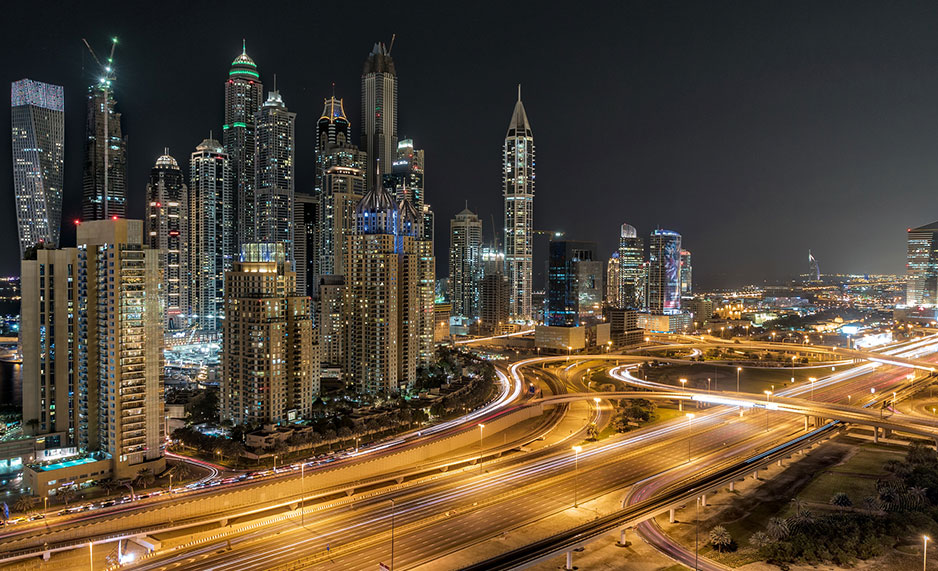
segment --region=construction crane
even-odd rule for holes
[[[108,219],[108,183],[109,171],[110,137],[108,122],[110,113],[109,100],[111,85],[115,78],[113,65],[115,49],[118,42],[117,37],[112,37],[110,53],[105,64],[101,62],[87,40],[82,38],[83,43],[87,48],[95,62],[101,69],[102,74],[99,80],[99,85],[104,94],[104,138],[105,142],[104,155],[103,203],[103,215],[104,219]]]

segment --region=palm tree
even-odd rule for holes
[[[66,487],[68,488],[63,488],[57,491],[57,495],[65,504],[68,508],[68,503],[77,496],[77,492],[74,487]]]
[[[843,492],[836,492],[831,498],[829,503],[832,505],[843,508],[851,507],[853,505],[852,502],[847,494]]]
[[[732,537],[726,528],[719,525],[710,530],[709,535],[710,544],[718,551],[721,553],[731,547],[733,543]]]
[[[151,468],[141,468],[138,472],[136,479],[138,485],[143,488],[147,488],[153,484],[155,480],[155,476]]]
[[[119,487],[119,485],[114,479],[109,478],[104,480],[99,481],[98,484],[101,488],[105,490],[107,496],[111,495],[111,493]]]
[[[785,539],[790,535],[789,523],[784,519],[778,517],[774,517],[769,520],[767,527],[767,533],[769,537],[776,541]]]
[[[182,462],[175,465],[173,469],[173,473],[178,482],[182,482],[192,476],[192,470],[188,464],[189,463]]]
[[[16,501],[13,506],[14,510],[20,512],[25,513],[29,513],[35,506],[39,499],[38,497],[34,496],[20,496]]]
[[[756,532],[750,536],[749,540],[749,544],[757,548],[760,548],[771,543],[772,539],[764,532]]]
[[[926,503],[926,488],[917,486],[913,486],[908,489],[906,495],[908,508],[912,510],[917,510],[923,507]]]

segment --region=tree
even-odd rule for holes
[[[155,480],[155,476],[151,468],[141,468],[138,472],[137,476],[135,480],[138,486],[145,488],[149,487],[153,484]]]
[[[115,490],[120,486],[116,481],[111,478],[107,478],[98,482],[98,486],[102,488],[106,493],[107,497]]]
[[[845,508],[850,507],[853,505],[851,500],[847,494],[843,492],[836,492],[831,498],[829,503],[835,506]]]
[[[587,438],[590,440],[595,440],[599,437],[599,432],[598,428],[595,423],[590,423],[587,428]]]
[[[13,503],[13,510],[24,513],[28,513],[33,510],[38,502],[39,498],[35,496],[21,496]]]
[[[790,533],[788,522],[785,519],[774,517],[769,520],[766,532],[770,538],[776,541],[786,539]]]
[[[172,472],[179,483],[191,477],[192,473],[192,469],[186,462],[181,462],[175,465]]]
[[[65,488],[62,488],[58,490],[56,495],[64,502],[67,508],[69,502],[77,496],[77,490],[73,487],[69,487]]]
[[[730,549],[733,544],[733,540],[730,534],[726,528],[718,525],[709,531],[709,539],[710,543],[715,549],[721,553]]]
[[[764,532],[756,532],[750,536],[749,540],[748,540],[750,544],[758,549],[772,543],[772,539]]]

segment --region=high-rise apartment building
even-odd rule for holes
[[[61,227],[64,175],[64,87],[27,79],[12,82],[11,91],[12,163],[13,169],[14,194],[21,259],[29,247],[41,243],[47,247],[56,248],[59,244]]]
[[[159,295],[165,331],[184,328],[187,324],[190,311],[189,234],[189,197],[183,174],[174,158],[166,148],[164,154],[157,159],[146,188],[146,244],[157,253],[161,284]]]
[[[635,228],[628,224],[622,224],[620,230],[620,237],[618,253],[618,259],[620,267],[619,275],[620,283],[619,297],[620,307],[641,309],[645,307],[645,277],[646,273],[643,240],[639,237]]]
[[[256,115],[255,144],[255,190],[256,240],[260,243],[283,243],[289,262],[295,263],[294,243],[295,137],[294,127],[296,114],[288,111],[278,91],[272,91]]]
[[[318,331],[322,362],[334,366],[340,366],[344,363],[345,347],[345,328],[344,315],[345,278],[340,275],[323,275],[319,284],[316,300],[315,298]]]
[[[234,201],[233,208],[237,238],[235,245],[236,252],[242,244],[254,241],[256,226],[254,184],[255,186],[255,134],[256,114],[260,109],[263,98],[263,86],[255,63],[247,54],[243,44],[243,52],[232,61],[225,87],[225,115],[223,129],[223,142],[224,150],[230,160],[234,183]]]
[[[680,270],[681,292],[682,295],[691,295],[693,291],[692,282],[692,257],[690,251],[682,249],[680,253]]]
[[[126,138],[122,135],[121,114],[116,111],[116,104],[110,80],[103,79],[100,83],[88,88],[85,155],[83,182],[82,221],[89,221],[115,217],[122,218],[126,216]]]
[[[32,435],[45,435],[46,448],[74,446],[77,440],[79,392],[77,379],[79,296],[78,252],[76,248],[50,249],[39,247],[21,264],[21,314],[19,338],[22,363],[23,427]]]
[[[505,250],[506,273],[511,287],[510,311],[512,320],[530,320],[532,316],[531,298],[533,286],[533,205],[535,186],[535,149],[533,135],[521,98],[521,90],[519,84],[518,97],[503,145],[503,175]]]
[[[907,229],[908,248],[907,253],[907,305],[933,305],[938,304],[938,221],[930,224],[916,228]]]
[[[144,222],[139,220],[111,219],[80,223],[77,232],[78,254],[78,341],[79,351],[77,377],[79,448],[104,453],[111,459],[113,478],[133,478],[145,466],[157,473],[163,470],[163,330],[158,297],[159,277],[157,253],[144,247]]]
[[[362,150],[367,153],[366,180],[369,189],[382,184],[378,177],[378,164],[381,172],[389,173],[397,152],[398,142],[398,82],[394,62],[387,47],[381,42],[375,44],[364,64],[361,80],[362,112],[361,136],[360,143]]]
[[[617,308],[623,307],[620,296],[622,287],[621,276],[621,266],[619,262],[619,252],[614,252],[607,262],[606,269],[605,290],[605,302],[608,307]]]
[[[425,151],[414,148],[413,139],[403,139],[397,145],[396,154],[389,173],[384,175],[385,183],[393,193],[398,202],[409,199],[419,213],[425,203],[424,184]]]
[[[564,240],[551,240],[549,247],[549,263],[546,324],[550,326],[574,327],[594,324],[602,319],[603,281],[603,263],[596,255],[596,243]]]
[[[346,275],[345,261],[348,244],[347,238],[355,232],[357,205],[365,195],[365,177],[364,170],[357,166],[336,166],[328,167],[324,174],[322,192],[320,199],[318,247],[319,251],[317,270],[319,276],[332,275]],[[353,159],[364,157],[361,153],[353,149],[348,149],[335,152],[344,154]],[[359,164],[356,160],[350,164]]]
[[[452,314],[473,319],[479,317],[480,285],[483,274],[482,257],[482,222],[478,216],[466,208],[454,217],[450,222],[449,283]]]
[[[347,335],[344,372],[349,382],[355,384],[361,393],[398,392],[402,386],[414,382],[420,352],[419,285],[419,253],[415,238],[419,219],[410,202],[397,203],[386,189],[379,185],[369,191],[357,206],[355,233],[348,237],[345,268],[345,301],[343,305]]]
[[[291,270],[284,243],[264,244],[244,244],[240,258],[225,278],[225,313],[222,358],[221,402],[222,418],[238,424],[282,423],[310,416],[315,398],[319,393],[320,365],[319,346],[315,338],[309,297],[296,294],[295,272]]]
[[[649,244],[648,296],[648,309],[652,314],[675,313],[680,312],[681,306],[680,260],[681,244],[681,235],[670,230],[656,229],[651,234]]]
[[[189,225],[190,316],[197,321],[199,330],[209,334],[220,333],[224,301],[224,275],[232,269],[237,240],[234,206],[235,182],[229,157],[220,143],[214,139],[204,139],[190,156]]]
[[[486,273],[481,282],[480,289],[480,331],[484,333],[501,333],[509,321],[510,286],[506,276],[498,270],[498,272]]]
[[[303,193],[296,193],[294,204],[294,245],[295,267],[297,278],[297,294],[311,296],[315,295],[315,260],[318,254],[316,248],[319,201],[314,196]]]

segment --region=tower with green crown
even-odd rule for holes
[[[255,209],[255,166],[254,161],[256,136],[255,132],[256,122],[255,116],[263,102],[263,86],[255,63],[246,53],[246,48],[243,43],[242,53],[235,58],[231,65],[225,87],[225,122],[223,126],[223,147],[229,157],[235,185],[235,205],[236,218],[235,222],[236,242],[238,246],[255,241],[257,225]]]

